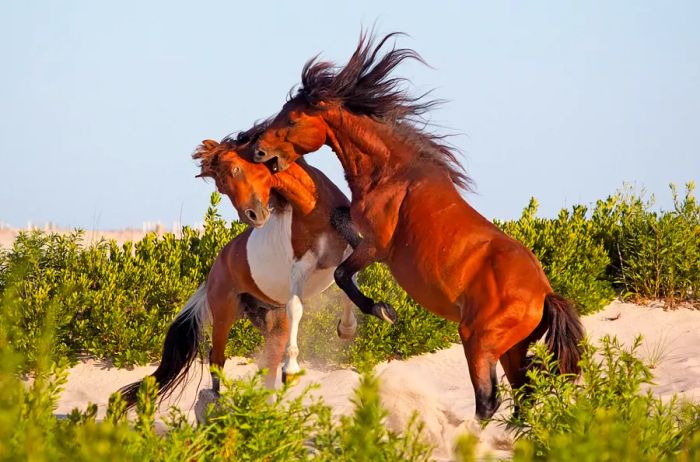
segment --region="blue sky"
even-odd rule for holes
[[[198,171],[189,154],[203,138],[221,138],[277,111],[299,76],[303,62],[320,51],[327,58],[343,63],[355,47],[361,26],[375,24],[379,32],[404,31],[411,35],[398,43],[418,50],[434,68],[406,65],[398,71],[413,82],[415,92],[435,88],[435,95],[450,101],[431,116],[445,131],[462,133],[452,140],[464,152],[464,164],[476,183],[478,191],[465,197],[487,217],[516,218],[531,196],[539,198],[541,215],[553,216],[560,208],[605,197],[628,181],[645,187],[662,207],[670,207],[669,182],[700,180],[700,2],[388,2],[366,1],[340,2],[50,2],[7,1],[0,4],[0,196],[0,221],[17,226],[51,221],[63,226],[114,228],[141,225],[142,221],[200,222],[214,185],[193,177]],[[345,188],[339,164],[331,151],[320,151],[309,159]],[[225,203],[224,216],[235,218],[234,208]]]

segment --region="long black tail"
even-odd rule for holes
[[[580,372],[579,363],[582,353],[581,342],[584,337],[584,329],[573,305],[569,300],[555,293],[550,293],[545,297],[544,312],[548,329],[545,339],[546,345],[558,361],[560,373],[569,373],[576,374]]]
[[[158,394],[163,398],[169,396],[175,388],[183,382],[191,366],[198,354],[203,337],[203,331],[211,322],[211,313],[207,302],[206,291],[206,285],[202,284],[190,298],[170,326],[166,335],[160,364],[151,376],[155,378],[158,385]],[[119,389],[129,409],[136,404],[137,393],[143,380],[128,385]]]

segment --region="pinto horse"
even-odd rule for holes
[[[334,270],[351,251],[349,244],[333,226],[350,229],[337,212],[347,209],[349,202],[342,192],[320,171],[305,163],[298,163],[283,173],[273,176],[265,166],[252,162],[250,139],[256,128],[233,138],[225,138],[221,143],[205,140],[192,156],[200,161],[201,173],[197,176],[214,178],[219,191],[229,197],[242,220],[251,226],[225,246],[218,255],[206,281],[189,300],[170,326],[165,339],[161,362],[153,375],[158,383],[160,395],[166,396],[183,381],[199,350],[205,328],[212,324],[212,346],[209,363],[223,368],[225,360],[224,352],[229,332],[235,320],[248,317],[266,338],[263,356],[268,370],[265,386],[274,387],[278,367],[286,347],[286,360],[283,366],[282,380],[299,373],[297,337],[299,324],[303,310],[302,300],[319,294],[332,284]],[[338,335],[344,339],[353,338],[357,325],[350,301],[346,299],[337,329]],[[134,405],[140,381],[125,387],[121,390],[128,404]],[[214,391],[219,392],[219,378],[212,376]]]
[[[376,260],[386,263],[398,282],[419,304],[436,314],[457,323],[476,397],[476,418],[489,419],[498,409],[496,363],[500,360],[512,388],[525,385],[528,345],[546,334],[547,345],[559,361],[559,372],[577,374],[583,329],[572,304],[553,292],[540,264],[532,252],[508,236],[470,206],[460,195],[460,189],[469,190],[470,180],[457,162],[455,150],[416,122],[436,103],[407,95],[401,79],[390,74],[405,59],[423,60],[414,50],[393,48],[383,53],[383,47],[394,34],[387,35],[375,48],[373,38],[362,35],[357,49],[344,67],[312,59],[302,68],[302,85],[258,138],[254,160],[266,164],[274,172],[294,168],[293,162],[327,144],[341,161],[352,194],[351,217],[364,238],[335,272],[336,282],[363,311],[376,304],[353,285],[351,276]]]

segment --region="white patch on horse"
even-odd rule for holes
[[[329,268],[317,269],[318,261],[324,259],[324,255],[328,250],[328,237],[324,234],[320,235],[310,250],[299,259],[295,260],[292,245],[292,211],[289,207],[282,212],[272,214],[265,225],[252,231],[247,243],[246,251],[251,275],[257,286],[264,294],[281,305],[285,305],[293,294],[292,290],[293,268],[298,273],[296,277],[300,293],[296,294],[303,298],[311,298],[319,294],[329,287],[334,281],[334,266]]]
[[[319,268],[319,262],[328,261],[332,254],[326,255],[329,251],[329,238],[325,233],[318,236],[310,249],[298,259],[294,259],[294,251],[292,245],[292,212],[289,208],[281,213],[273,214],[264,226],[253,230],[248,240],[246,249],[251,275],[259,289],[272,300],[285,305],[288,318],[290,322],[290,336],[287,342],[286,359],[282,370],[287,374],[295,374],[301,371],[297,358],[299,354],[297,340],[300,321],[303,315],[303,306],[302,299],[312,298],[327,289],[334,281],[334,270],[338,262],[326,268]],[[344,338],[350,338],[355,333],[356,325],[352,305],[348,302],[338,327],[338,333]],[[349,245],[345,250],[343,258],[351,252]]]
[[[292,207],[288,207],[283,212],[273,213],[263,227],[254,229],[248,239],[246,249],[251,276],[260,290],[271,299],[282,305],[286,304],[290,297],[290,274],[294,261],[294,254],[291,241],[292,229]]]

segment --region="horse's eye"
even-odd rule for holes
[[[241,172],[240,167],[236,166],[237,167],[233,167],[231,171],[233,175],[237,175]]]
[[[295,120],[290,119],[288,122],[288,126],[291,126],[289,127],[296,125],[297,121]]]

